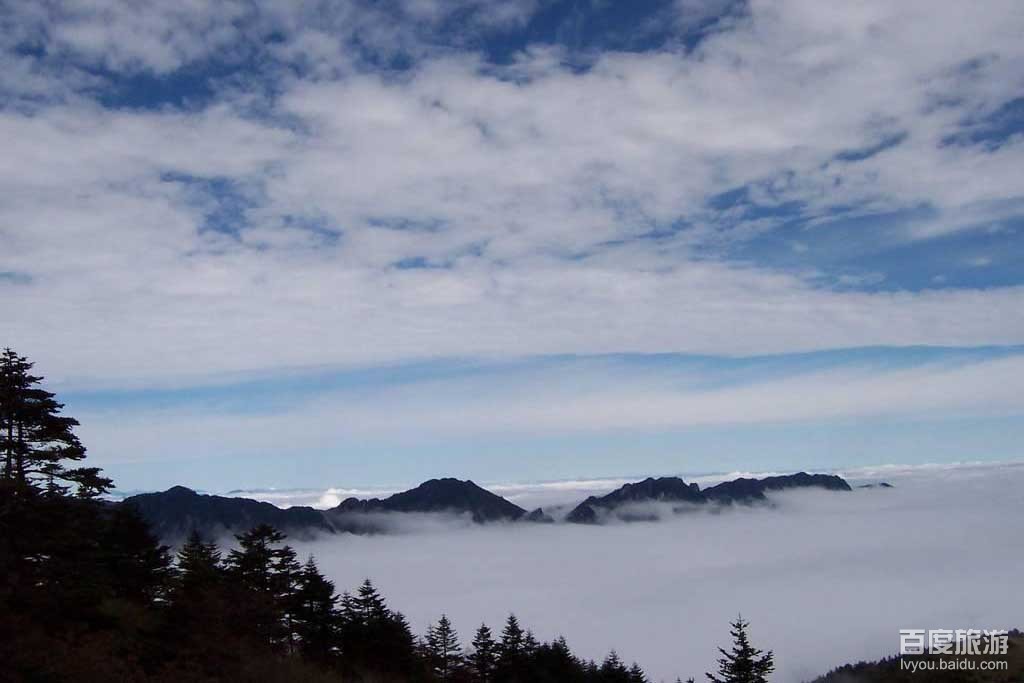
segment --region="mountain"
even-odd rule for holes
[[[853,490],[845,480],[835,475],[799,473],[789,475],[773,476],[760,479],[740,478],[722,483],[704,490],[703,494],[707,499],[724,503],[743,503],[762,502],[766,499],[765,492],[799,488],[821,488],[834,491],[848,491]]]
[[[648,478],[640,482],[627,484],[604,496],[590,496],[569,513],[565,520],[574,523],[595,523],[599,520],[598,509],[610,510],[630,503],[657,502],[702,503],[706,502],[697,484],[689,484],[677,477],[663,477],[659,478]]]
[[[764,486],[764,490],[780,490],[796,488],[816,487],[834,491],[852,491],[850,485],[842,478],[836,475],[818,474],[809,474],[802,471],[791,475],[771,476],[759,480]]]
[[[839,476],[800,472],[792,475],[773,476],[761,479],[741,478],[720,483],[702,491],[696,483],[688,483],[677,477],[648,478],[640,482],[627,484],[604,496],[592,496],[581,503],[567,515],[566,522],[588,524],[598,523],[602,517],[602,512],[617,511],[616,517],[625,521],[652,520],[657,518],[657,514],[651,511],[645,512],[636,510],[636,504],[665,502],[701,505],[710,503],[727,504],[741,503],[746,504],[767,502],[766,492],[798,488],[821,488],[834,491],[851,491],[851,486]]]
[[[176,540],[186,537],[194,528],[208,537],[245,531],[259,524],[269,524],[293,536],[306,536],[319,532],[373,533],[387,530],[388,526],[367,513],[429,513],[450,512],[469,515],[474,522],[514,521],[527,516],[526,510],[470,482],[448,478],[429,480],[413,489],[395,494],[387,498],[364,500],[349,498],[333,509],[324,511],[308,507],[279,508],[269,503],[243,498],[200,494],[183,486],[176,486],[164,492],[141,494],[125,498],[122,504],[133,505],[151,525],[159,538]]]
[[[308,507],[294,507],[283,509],[269,503],[242,498],[200,494],[183,486],[175,486],[163,492],[134,495],[125,499],[122,504],[134,506],[151,525],[160,539],[182,539],[195,529],[212,538],[225,533],[243,531],[260,524],[269,524],[291,535],[307,535],[314,531],[334,531],[321,511]]]
[[[348,498],[327,513],[332,517],[352,513],[385,512],[452,512],[471,515],[473,521],[480,523],[498,521],[515,521],[527,515],[525,510],[505,499],[482,488],[469,480],[463,481],[451,478],[429,480],[412,489],[395,494],[383,500],[377,498],[366,500]]]
[[[349,498],[330,510],[319,510],[308,507],[279,508],[269,503],[239,497],[204,495],[179,485],[163,492],[134,495],[125,499],[122,504],[135,506],[161,539],[176,541],[182,539],[194,529],[209,537],[245,531],[259,524],[269,524],[293,536],[303,537],[323,532],[386,533],[394,528],[395,514],[418,513],[453,513],[466,516],[476,523],[513,522],[552,523],[554,518],[539,508],[530,512],[468,480],[444,478],[429,480],[412,489],[383,498],[361,499]],[[591,496],[575,507],[564,519],[570,523],[595,524],[611,513],[623,521],[655,520],[659,516],[649,503],[671,503],[674,511],[689,506],[710,504],[749,504],[767,502],[766,492],[809,487],[848,492],[850,486],[839,476],[801,473],[760,479],[740,478],[701,490],[699,486],[676,477],[649,478],[625,485],[603,496]]]
[[[1019,630],[1009,631],[1006,655],[976,655],[964,656],[953,654],[930,654],[895,656],[877,661],[843,665],[820,677],[813,679],[812,683],[915,683],[922,680],[931,683],[1018,683],[1024,680],[1024,634]],[[975,668],[971,670],[958,669],[954,664],[965,659],[971,660]],[[931,666],[915,671],[906,665],[912,662],[921,667]],[[945,669],[939,668],[939,660],[947,665]],[[982,667],[982,662],[987,662],[986,666]]]

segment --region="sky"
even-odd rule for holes
[[[705,511],[667,517],[659,521],[598,526],[564,524],[472,526],[404,519],[408,531],[394,535],[332,537],[296,544],[300,556],[314,555],[321,569],[343,590],[353,590],[369,575],[393,608],[401,610],[419,635],[446,612],[465,645],[481,622],[499,631],[510,610],[543,641],[563,635],[575,653],[600,661],[613,647],[625,661],[639,661],[653,682],[698,679],[716,668],[717,648],[729,644],[729,623],[740,613],[750,622],[753,645],[774,651],[776,671],[770,680],[784,682],[809,681],[839,665],[892,656],[898,652],[900,629],[952,629],[1007,630],[1020,626],[1024,594],[1017,589],[1024,547],[1008,540],[1020,537],[1024,508],[1024,464],[858,469],[845,472],[852,482],[886,480],[894,489],[856,489],[852,492],[798,491],[772,494],[774,507],[738,507],[715,513]]]
[[[1024,14],[1021,3],[858,2],[826,7],[810,0],[750,1],[339,0],[335,1],[36,2],[6,0],[0,17],[0,342],[29,357],[76,418],[91,459],[128,491],[182,484],[218,491],[247,487],[402,486],[442,474],[501,482],[743,470],[832,469],[856,465],[1020,459],[1024,438]]]

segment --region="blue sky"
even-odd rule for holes
[[[1024,435],[1024,52],[1020,3],[994,2],[981,7],[875,2],[825,8],[814,2],[449,0],[153,4],[105,0],[88,4],[15,2],[0,21],[0,314],[4,343],[31,357],[78,418],[92,458],[127,488],[156,488],[179,482],[209,487],[405,484],[442,474],[501,480],[1017,458]]]

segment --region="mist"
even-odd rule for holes
[[[753,643],[776,652],[776,682],[806,680],[843,663],[895,654],[903,628],[1010,628],[1024,625],[1024,591],[1020,591],[1020,567],[1024,566],[1024,463],[981,466],[886,468],[870,473],[894,484],[894,489],[859,489],[849,494],[813,490],[772,495],[774,505],[669,515],[659,521],[597,526],[517,524],[478,526],[436,516],[393,523],[392,535],[326,537],[294,544],[302,557],[312,554],[341,592],[370,577],[394,607],[403,612],[418,635],[445,612],[458,630],[465,648],[481,621],[498,629],[511,610],[542,640],[564,635],[577,654],[598,660],[613,648],[627,661],[638,660],[654,681],[701,676],[713,668],[717,646],[728,644],[728,622],[739,613],[752,622]],[[570,488],[558,488],[567,503],[574,499]],[[550,489],[540,494],[551,503]]]

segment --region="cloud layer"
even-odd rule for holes
[[[752,621],[755,644],[776,651],[779,680],[802,681],[844,662],[890,655],[897,651],[899,628],[1005,628],[1017,626],[1024,610],[1015,569],[1024,561],[1019,545],[1008,541],[1021,533],[1024,473],[1019,465],[903,469],[881,468],[895,489],[805,493],[777,496],[777,508],[688,515],[672,521],[592,528],[569,525],[465,529],[424,528],[404,536],[329,539],[299,546],[302,553],[312,553],[339,586],[354,586],[369,575],[420,633],[445,611],[465,639],[482,620],[498,626],[511,609],[543,639],[562,634],[585,656],[599,658],[614,646],[625,659],[641,661],[656,681],[699,675],[713,666],[717,646],[728,642],[727,623],[739,612]]]
[[[846,346],[932,344],[967,346],[1024,342],[1020,284],[905,289],[869,259],[852,268],[830,266],[814,246],[839,221],[866,221],[846,249],[901,249],[964,232],[1012,236],[1024,202],[1018,174],[1023,155],[1013,107],[1023,90],[1020,7],[1010,1],[974,8],[918,3],[871,3],[825,12],[813,3],[793,1],[732,7],[679,3],[676,34],[643,50],[575,49],[568,43],[532,41],[522,33],[543,14],[537,4],[395,2],[380,10],[359,2],[328,3],[324,12],[291,3],[191,3],[171,9],[108,1],[84,9],[16,3],[4,54],[6,105],[0,112],[0,134],[8,142],[0,169],[0,303],[7,343],[32,352],[56,379],[123,384],[300,366],[371,364],[432,357],[625,352],[770,353]],[[784,270],[756,256],[736,257],[739,246],[795,228],[792,251],[808,256]],[[497,35],[526,41],[501,62],[491,56]],[[1002,252],[991,249],[970,262],[993,264]],[[936,277],[957,279],[948,257]]]

